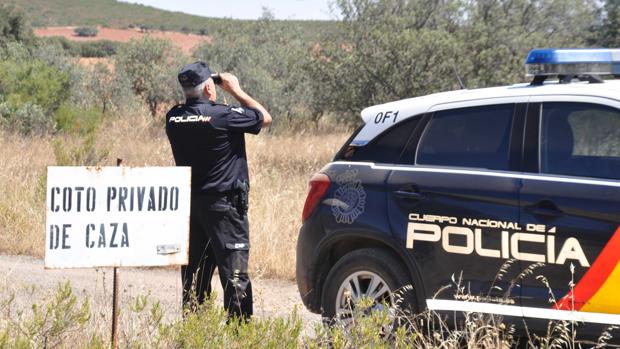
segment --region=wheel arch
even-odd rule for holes
[[[409,278],[413,284],[417,302],[421,305],[426,305],[426,293],[421,275],[418,267],[414,260],[410,258],[404,246],[399,246],[398,241],[389,236],[383,235],[373,231],[357,230],[342,230],[329,235],[319,244],[318,249],[316,274],[314,281],[314,289],[318,291],[314,293],[315,297],[313,304],[320,311],[321,295],[328,273],[338,260],[348,253],[363,248],[378,248],[386,250],[390,253],[407,269]]]

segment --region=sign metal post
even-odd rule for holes
[[[119,301],[118,297],[119,289],[119,276],[118,267],[115,266],[113,269],[113,293],[112,316],[112,328],[111,341],[113,349],[118,349],[118,329],[119,307]],[[116,166],[120,167],[122,163],[122,158],[117,158]]]
[[[118,329],[119,307],[118,291],[119,287],[119,276],[118,267],[114,267],[113,282],[113,290],[112,323],[112,345],[113,349],[118,349]]]

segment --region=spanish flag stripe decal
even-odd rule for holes
[[[579,310],[601,289],[620,261],[620,226],[616,231],[593,264],[578,282],[572,291],[562,298],[553,308],[562,310]]]

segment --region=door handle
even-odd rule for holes
[[[554,203],[548,200],[544,200],[535,204],[524,207],[526,211],[534,215],[550,217],[555,218],[564,216],[564,212],[559,209]]]
[[[406,199],[413,200],[419,200],[424,199],[424,195],[416,191],[400,190],[396,190],[398,191],[394,191],[395,196]]]

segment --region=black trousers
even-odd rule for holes
[[[211,295],[211,281],[214,271],[217,265],[220,280],[224,293],[224,306],[230,317],[250,319],[253,313],[252,288],[248,273],[249,241],[249,228],[247,215],[248,189],[242,189],[225,194],[202,196],[193,196],[191,203],[189,259],[187,266],[182,267],[183,297],[184,305],[192,308],[194,299],[201,305],[206,297]]]

